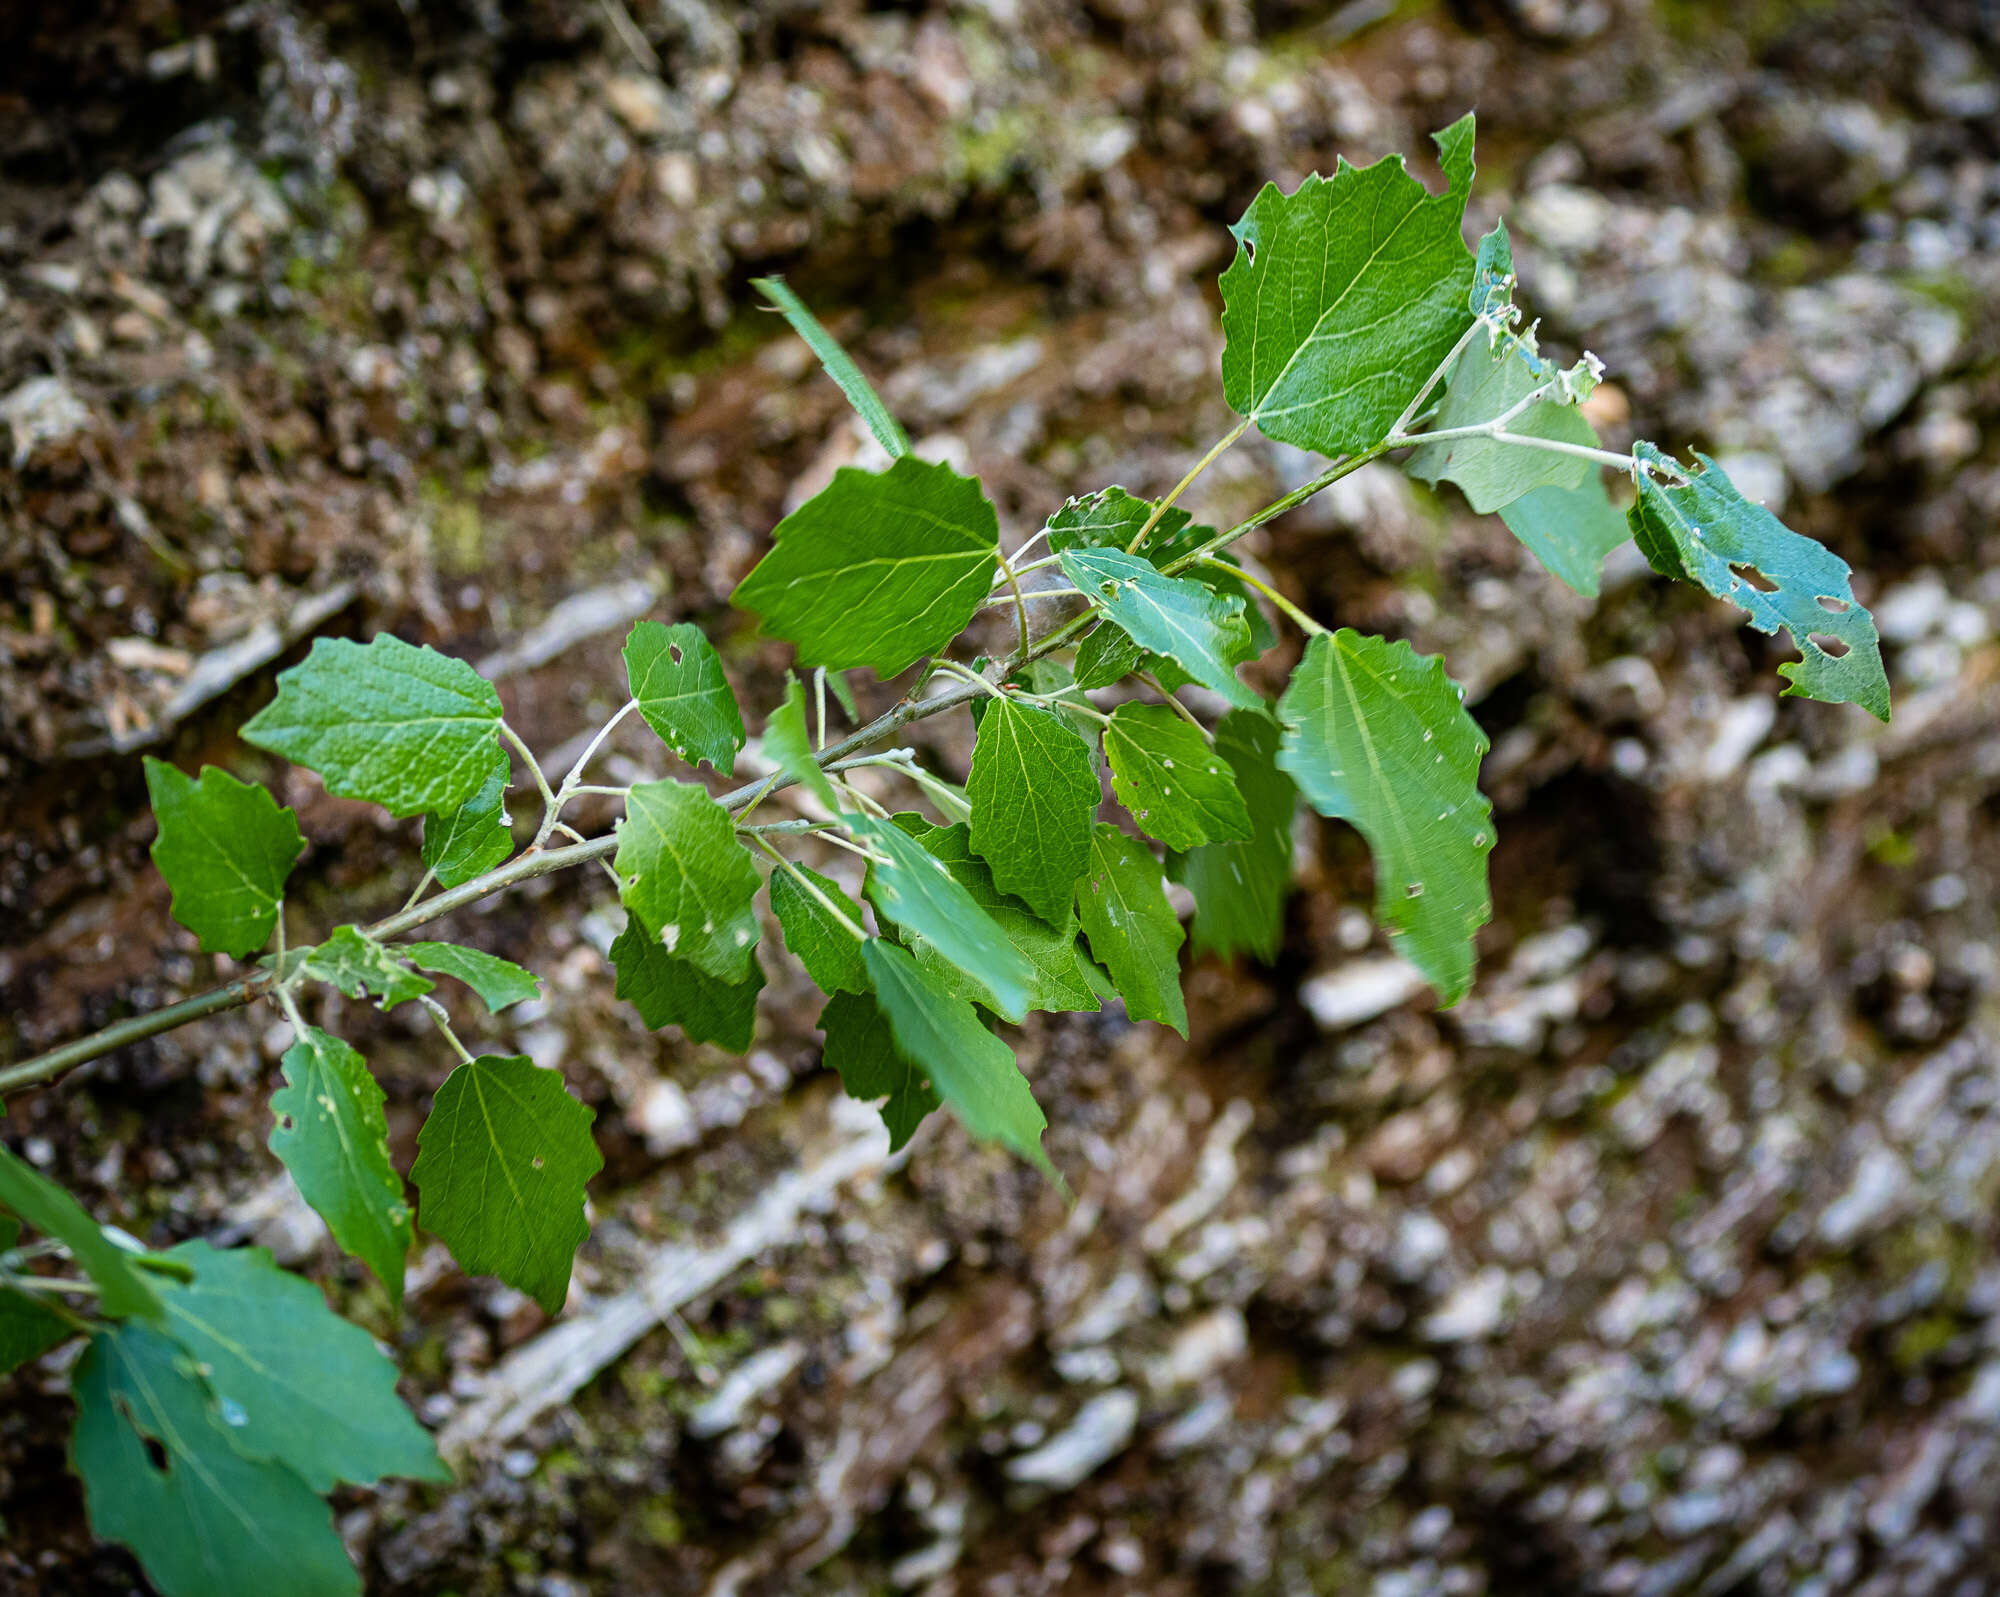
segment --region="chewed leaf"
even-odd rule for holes
[[[350,998],[374,997],[384,1011],[433,991],[434,984],[414,972],[399,951],[395,953],[354,925],[337,926],[324,943],[302,951],[305,975],[330,983]]]
[[[1687,480],[1665,484],[1645,470],[1638,474],[1638,496],[1628,516],[1636,541],[1656,571],[1695,584],[1749,612],[1750,625],[1768,634],[1785,627],[1803,659],[1778,665],[1789,695],[1860,705],[1886,723],[1890,717],[1890,693],[1872,615],[1854,598],[1850,566],[1816,541],[1789,528],[1763,506],[1746,501],[1719,465],[1697,452],[1701,469],[1691,473],[1648,442],[1634,443],[1634,458]]]
[[[490,755],[503,713],[497,692],[470,664],[384,633],[364,646],[347,640],[319,639],[305,661],[279,674],[277,697],[241,728],[245,740],[320,773],[330,794],[381,805],[397,816],[449,812],[473,796],[490,773]]]
[[[1261,702],[1255,692],[1239,680],[1235,670],[1244,658],[1249,635],[1242,599],[1184,577],[1167,577],[1144,559],[1117,550],[1088,548],[1060,552],[1058,559],[1071,582],[1143,649],[1172,659],[1193,679],[1240,706],[1253,707]]]
[[[976,480],[906,454],[880,474],[842,466],[830,485],[778,524],[773,548],[736,588],[731,602],[762,616],[766,631],[797,644],[799,664],[837,669],[871,665],[882,678],[897,674],[923,655],[937,652],[961,632],[987,597],[998,559],[997,514]]]
[[[1241,247],[1220,282],[1225,303],[1222,372],[1228,402],[1267,436],[1330,456],[1362,450],[1379,443],[1429,373],[1446,357],[1469,321],[1474,262],[1460,234],[1473,172],[1474,121],[1470,114],[1435,136],[1449,189],[1432,196],[1395,155],[1358,170],[1341,160],[1332,179],[1309,175],[1292,195],[1266,184],[1233,231]]]
[[[143,764],[159,831],[151,855],[171,891],[173,918],[197,934],[202,950],[242,957],[264,946],[276,923],[286,878],[305,846],[293,810],[280,807],[264,787],[239,781],[213,766],[203,768],[198,782],[168,763],[148,757]]]
[[[1118,485],[1067,501],[1047,523],[1048,542],[1052,550],[1105,547],[1123,549],[1135,538],[1155,509],[1152,501],[1137,497]],[[1157,559],[1159,549],[1172,546],[1177,536],[1191,521],[1186,511],[1170,506],[1154,524],[1145,547],[1148,554]]]
[[[724,775],[733,775],[735,756],[747,741],[741,715],[716,650],[697,626],[685,622],[670,627],[654,621],[640,621],[633,628],[622,651],[631,695],[647,725],[683,760],[692,766],[703,759]]]
[[[70,1451],[71,1465],[82,1480],[91,1528],[100,1538],[130,1547],[160,1597],[219,1597],[223,1594],[284,1593],[289,1597],[348,1597],[361,1591],[359,1576],[347,1558],[327,1504],[289,1467],[241,1454],[192,1358],[167,1336],[139,1324],[97,1330],[71,1379],[77,1410]]]
[[[734,984],[747,978],[760,928],[752,903],[762,879],[749,853],[737,842],[732,816],[704,790],[689,784],[669,781],[636,785],[628,795],[626,816],[619,824],[614,867],[624,885],[621,895],[627,907],[669,953],[692,963],[720,982]]]
[[[1438,658],[1418,655],[1408,645],[1343,629],[1313,637],[1278,706],[1283,735],[1276,761],[1320,814],[1349,821],[1367,837],[1375,863],[1377,914],[1399,949],[1450,1005],[1462,997],[1472,981],[1474,934],[1491,916],[1486,860],[1494,839],[1489,804],[1477,787],[1479,763],[1489,745]]]
[[[1505,224],[1501,220],[1480,241],[1476,255],[1473,283],[1468,302],[1472,315],[1494,321],[1500,320],[1510,308],[1515,276],[1510,240]]]

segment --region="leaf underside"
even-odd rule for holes
[[[925,1074],[936,1094],[979,1140],[997,1141],[1053,1177],[1054,1173],[1040,1144],[1047,1123],[1007,1044],[982,1026],[970,1004],[943,991],[906,951],[877,937],[863,947],[877,1003],[887,1018],[897,1052]]]
[[[193,1268],[193,1281],[164,1288],[168,1333],[193,1357],[222,1405],[237,1452],[285,1465],[319,1493],[341,1482],[368,1486],[384,1476],[437,1480],[449,1479],[430,1438],[396,1394],[397,1370],[366,1331],[333,1314],[313,1283],[279,1268],[265,1248],[218,1250],[194,1240],[169,1250],[167,1255]]]
[[[1602,565],[1606,556],[1632,535],[1625,517],[1614,507],[1607,491],[1602,470],[1593,466],[1574,490],[1542,486],[1503,507],[1498,514],[1510,531],[1551,573],[1580,594],[1594,598],[1599,592]]]
[[[126,1250],[114,1244],[66,1190],[45,1178],[6,1148],[0,1145],[0,1206],[50,1239],[63,1243],[99,1289],[98,1308],[107,1317],[137,1317],[157,1321],[163,1313],[157,1291],[150,1279],[135,1266]]]
[[[1707,456],[1696,453],[1701,469],[1690,474],[1650,443],[1635,442],[1632,453],[1639,461],[1688,476],[1685,483],[1664,484],[1642,471],[1629,519],[1635,538],[1655,571],[1699,586],[1747,611],[1750,625],[1768,634],[1784,627],[1803,658],[1777,667],[1788,682],[1784,694],[1860,705],[1886,723],[1890,716],[1890,693],[1872,615],[1854,598],[1849,565],[1817,542],[1787,527],[1765,507],[1745,500],[1724,471]],[[1750,579],[1753,572],[1777,587],[1767,593]]]
[[[1576,489],[1593,467],[1580,456],[1499,441],[1490,437],[1467,437],[1424,445],[1414,451],[1404,469],[1427,483],[1448,480],[1458,486],[1475,512],[1491,514],[1539,488]],[[1524,359],[1524,346],[1508,336],[1491,349],[1478,337],[1460,358],[1448,386],[1433,429],[1440,432],[1485,423],[1502,415],[1545,382],[1544,373]],[[1543,399],[1507,424],[1507,432],[1587,447],[1598,446],[1596,431],[1575,407]]]

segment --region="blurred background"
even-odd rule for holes
[[[2000,1592],[2000,531],[2000,74],[2000,9],[1983,0],[1346,0],[353,1],[13,0],[0,26],[0,1010],[0,1063],[212,982],[151,867],[140,749],[273,780],[309,835],[294,915],[316,929],[393,910],[413,886],[416,834],[233,739],[307,637],[393,631],[478,661],[538,749],[564,746],[624,699],[617,649],[635,616],[697,621],[718,641],[755,726],[789,660],[724,602],[778,519],[862,445],[842,399],[746,282],[782,270],[873,375],[924,451],[982,476],[1011,548],[1068,495],[1113,482],[1157,494],[1229,423],[1216,373],[1226,229],[1262,184],[1402,150],[1435,182],[1427,132],[1478,110],[1477,231],[1504,212],[1547,347],[1606,358],[1601,429],[1716,453],[1744,487],[1848,559],[1886,639],[1897,719],[1776,698],[1778,647],[1620,550],[1595,602],[1561,588],[1501,528],[1376,466],[1260,534],[1250,548],[1313,613],[1442,651],[1492,740],[1495,911],[1473,996],[1440,1014],[1373,930],[1366,848],[1335,823],[1302,823],[1285,946],[1275,967],[1190,966],[1191,1043],[1121,1015],[1037,1017],[1017,1041],[1078,1204],[937,1116],[893,1168],[818,1063],[814,994],[778,957],[747,1060],[652,1033],[611,996],[612,889],[594,873],[544,879],[447,930],[544,973],[546,1000],[463,1028],[559,1070],[594,1109],[607,1164],[563,1319],[419,1246],[404,1318],[318,1228],[263,1145],[283,1026],[249,1010],[130,1049],[8,1106],[7,1141],[140,1238],[261,1242],[398,1350],[406,1395],[462,1459],[459,1484],[336,1499],[374,1593],[798,1593],[1949,1594]],[[91,1543],[64,1459],[63,1376],[32,1366],[0,1387],[0,1592],[142,1590],[135,1564]],[[428,1023],[353,1005],[333,1015],[382,1076],[401,1162],[448,1060]],[[1251,436],[1201,481],[1193,508],[1219,522],[1306,478],[1311,461]],[[970,750],[964,722],[940,717],[919,739],[947,766]],[[636,734],[609,763],[627,781],[658,759]]]

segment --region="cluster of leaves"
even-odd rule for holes
[[[1744,500],[1710,460],[1688,468],[1648,444],[1607,452],[1581,409],[1600,373],[1592,356],[1559,371],[1521,326],[1505,229],[1468,251],[1462,235],[1474,137],[1469,117],[1437,136],[1446,189],[1432,194],[1393,158],[1255,198],[1224,277],[1222,385],[1243,422],[1202,464],[1249,428],[1332,461],[1316,481],[1226,533],[1197,523],[1173,501],[1149,501],[1116,486],[1066,504],[1009,557],[978,481],[919,456],[856,367],[782,283],[760,284],[820,357],[891,459],[880,472],[848,468],[776,527],[771,549],[733,596],[813,672],[817,724],[798,680],[764,722],[755,783],[718,797],[696,767],[732,777],[749,737],[717,651],[695,627],[639,623],[623,651],[629,700],[554,792],[487,683],[467,664],[392,638],[319,642],[242,732],[248,742],[317,772],[329,792],[423,820],[422,865],[449,894],[500,891],[563,835],[610,865],[628,919],[610,950],[617,990],[651,1026],[745,1050],[762,986],[760,890],[790,952],[824,991],[824,1059],[855,1097],[876,1101],[897,1147],[938,1107],[1050,1174],[1043,1112],[1001,1028],[1033,1011],[1093,1011],[1114,995],[1129,1016],[1187,1030],[1172,882],[1191,894],[1194,950],[1269,958],[1279,945],[1299,803],[1360,830],[1374,857],[1378,919],[1447,1005],[1470,987],[1494,830],[1477,778],[1487,742],[1438,658],[1308,617],[1227,552],[1236,537],[1350,471],[1399,451],[1405,470],[1495,512],[1558,579],[1592,594],[1605,553],[1630,533],[1657,570],[1737,602],[1763,630],[1788,629],[1803,658],[1781,667],[1790,693],[1889,711],[1875,631],[1837,558]],[[295,818],[261,787],[147,763],[173,913],[211,952],[255,956],[294,1027],[269,1143],[337,1240],[399,1301],[414,1225],[440,1238],[467,1272],[493,1274],[559,1311],[599,1161],[586,1108],[527,1058],[468,1055],[429,979],[449,975],[496,1011],[537,992],[527,971],[470,947],[393,939],[437,911],[420,902],[382,927],[336,926],[312,947],[285,946],[283,886],[304,845]],[[329,1590],[339,1586],[317,1489],[435,1465],[394,1398],[360,1403],[357,1436],[279,1434],[266,1406],[281,1393],[253,1339],[293,1315],[311,1381],[386,1385],[354,1338],[260,1256],[188,1248],[135,1258],[32,1172],[8,1162],[0,1202],[69,1251],[96,1286],[96,1320],[58,1314],[19,1254],[1,1262],[18,1358],[85,1328],[76,1454],[100,1532],[132,1543],[163,1590],[263,1590],[264,1524],[312,1541]],[[381,1005],[425,1004],[462,1059],[437,1090],[406,1185],[389,1155],[381,1089],[354,1048],[305,1021],[297,995],[315,981]],[[685,776],[615,789],[625,813],[601,848],[560,820],[591,752],[631,712],[685,765]],[[964,703],[976,719],[975,749],[961,786],[899,751],[854,754],[906,722]],[[928,661],[899,709],[829,748],[827,688],[855,715],[842,672],[900,673]],[[1004,663],[948,654],[987,607],[1015,611],[1021,646]],[[1275,702],[1240,674],[1279,643],[1265,601],[1307,636]],[[508,813],[514,750],[543,798],[541,828],[518,856]],[[784,852],[809,832],[863,862],[849,887]],[[850,777],[863,764],[905,778],[930,809],[889,811]],[[196,1324],[225,1294],[233,1295],[234,1353]],[[802,817],[753,825],[751,811],[792,784]],[[1034,637],[1028,599],[1079,612]],[[277,1493],[231,1529],[229,1494]],[[1613,508],[1607,466],[1633,484],[1630,511]],[[1023,590],[1041,572],[1069,585]],[[176,1493],[178,1518],[148,1510]]]

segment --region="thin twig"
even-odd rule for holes
[[[1137,554],[1153,528],[1167,511],[1204,470],[1241,437],[1251,424],[1249,418],[1244,418],[1208,450],[1188,471],[1165,498],[1158,502],[1128,546],[1126,553]]]

